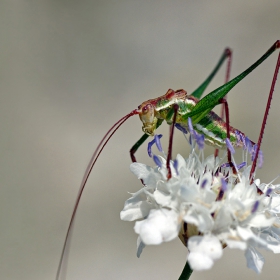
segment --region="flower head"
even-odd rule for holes
[[[193,270],[203,270],[211,268],[216,260],[222,256],[222,249],[226,247],[244,250],[247,261],[247,266],[259,274],[265,261],[257,249],[264,248],[275,253],[280,253],[280,220],[278,216],[280,212],[280,197],[278,193],[280,189],[280,185],[261,184],[259,179],[251,183],[250,173],[251,167],[245,162],[238,165],[234,164],[237,173],[220,159],[214,157],[214,154],[204,160],[202,138],[199,134],[190,132],[192,139],[191,144],[191,152],[185,160],[181,155],[177,155],[175,160],[171,162],[171,179],[167,179],[166,157],[161,147],[159,140],[161,136],[157,136],[148,146],[149,155],[155,159],[156,167],[151,167],[141,163],[131,163],[130,170],[143,182],[144,186],[125,202],[125,206],[120,215],[122,220],[129,221],[140,220],[135,223],[135,232],[139,235],[137,243],[137,255],[139,257],[145,245],[157,245],[175,239],[178,235],[182,243],[189,249],[188,262]],[[164,156],[156,156],[150,151],[155,143]],[[194,139],[198,145],[198,152],[195,148]]]

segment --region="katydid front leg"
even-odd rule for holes
[[[136,142],[130,150],[130,155],[132,162],[137,162],[135,155],[136,152],[141,145],[146,141],[149,136],[149,135],[145,133],[146,134],[143,134],[141,138]],[[157,128],[162,124],[163,120],[157,120],[156,128]]]
[[[168,172],[167,177],[168,181],[170,179],[172,175],[171,172],[170,161],[172,157],[172,151],[173,141],[174,129],[176,121],[176,119],[179,108],[178,104],[174,104],[173,108],[172,108],[174,113],[170,131],[169,142],[168,152],[166,165]]]

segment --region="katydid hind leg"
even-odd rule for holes
[[[228,50],[228,57],[226,69],[225,82],[225,84],[229,81],[231,68],[232,58],[232,51],[230,49],[226,49]],[[224,119],[225,113],[225,105],[226,104],[222,103],[220,114],[221,119]],[[218,157],[219,151],[219,149],[215,149],[214,157]],[[227,95],[225,95],[224,100],[227,100]]]
[[[275,69],[273,77],[269,94],[263,120],[261,128],[257,145],[257,147],[254,159],[250,173],[251,183],[253,182],[253,179],[255,171],[259,153],[262,140],[266,123],[270,108],[273,94],[277,78],[280,66],[280,51],[279,53]],[[280,41],[279,44],[280,46]]]
[[[190,95],[193,96],[199,99],[200,99],[203,94],[205,90],[212,80],[222,65],[224,61],[228,58],[227,70],[228,76],[229,74],[230,64],[232,52],[231,51],[229,48],[226,48],[223,53],[217,64],[213,70],[203,83]],[[228,81],[227,79],[226,83]]]
[[[204,97],[198,102],[190,113],[183,116],[186,121],[188,117],[192,117],[192,122],[195,123],[199,122],[202,118],[208,114],[215,106],[219,104],[221,99],[224,98],[227,93],[250,73],[270,56],[275,50],[280,48],[280,40],[277,40],[269,49],[266,53],[248,68],[236,77],[225,84],[214,90]]]

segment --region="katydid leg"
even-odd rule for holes
[[[136,142],[130,150],[130,155],[132,162],[137,162],[135,155],[136,152],[141,145],[146,141],[149,136],[150,135],[144,134],[143,134],[141,138]],[[156,128],[157,128],[162,124],[163,120],[158,120],[157,123]]]
[[[149,136],[150,135],[144,134],[143,134],[141,138],[136,142],[130,150],[130,155],[132,162],[137,162],[135,155],[135,154],[138,149],[146,140]]]
[[[274,90],[277,78],[280,66],[280,51],[279,53],[273,78],[267,103],[261,128],[257,145],[257,147],[254,160],[252,166],[250,173],[251,183],[253,182],[254,175],[257,161],[263,136],[266,123],[269,111]]]
[[[232,58],[232,51],[229,49],[227,49],[228,53],[228,57],[226,70],[225,83],[225,84],[229,81],[230,75],[231,66]],[[225,105],[223,102],[221,110],[221,115],[220,115],[222,119],[224,119],[225,109]],[[227,95],[223,98],[226,99],[227,99]]]
[[[167,179],[169,180],[172,176],[171,172],[170,161],[172,157],[172,151],[173,141],[174,129],[176,121],[176,119],[179,107],[178,104],[174,104],[173,109],[174,115],[173,113],[173,118],[170,131],[169,142],[168,152],[166,165],[168,172]]]
[[[217,105],[219,104],[221,99],[237,84],[256,68],[272,54],[275,50],[280,48],[280,40],[277,40],[265,54],[248,68],[239,75],[225,84],[214,90],[204,97],[198,102],[190,113],[184,115],[183,119],[187,120],[189,116],[192,117],[192,122],[197,123],[206,115]]]
[[[226,76],[228,80],[230,69],[230,65],[232,52],[231,51],[229,48],[226,48],[223,53],[217,64],[213,70],[203,83],[194,91],[191,95],[199,99],[200,99],[204,92],[206,88],[212,80],[222,65],[226,58],[228,58],[227,70],[226,74]],[[227,82],[229,80],[225,81]]]
[[[226,49],[226,50],[228,53],[228,57],[226,69],[225,83],[227,83],[229,81],[230,75],[231,66],[232,58],[232,51],[230,49]],[[222,105],[220,113],[220,117],[223,119],[224,119],[225,111],[225,105],[223,102]],[[219,149],[215,149],[214,157],[218,157],[219,151]],[[226,100],[227,98],[227,94],[224,98]]]
[[[224,106],[225,110],[226,124],[227,138],[230,139],[230,133],[229,116],[229,109],[227,100],[224,98],[220,100],[220,103]],[[228,162],[233,171],[234,174],[237,174],[237,171],[233,163],[232,162],[231,152],[229,148],[227,148],[227,152]]]

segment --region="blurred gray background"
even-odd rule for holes
[[[110,126],[145,100],[162,95],[170,88],[175,89],[183,88],[189,92],[193,91],[211,71],[226,46],[233,48],[232,78],[237,75],[260,57],[280,36],[280,0],[230,1],[96,1],[6,0],[0,2],[0,70],[1,159],[0,214],[0,279],[54,279],[71,213],[82,176],[93,151]],[[130,192],[136,192],[142,185],[129,171],[130,158],[128,152],[130,148],[142,134],[140,121],[136,115],[123,125],[108,144],[92,172],[78,211],[69,258],[68,279],[178,279],[185,262],[187,251],[178,240],[158,246],[152,246],[145,249],[140,259],[136,258],[136,235],[133,230],[134,223],[120,221],[119,214]],[[229,99],[231,124],[245,133],[253,140],[257,140],[277,57],[276,53],[230,92]],[[262,251],[267,260],[260,276],[247,269],[243,252],[225,249],[223,258],[217,262],[212,270],[193,274],[191,279],[279,279],[280,267],[280,256]],[[279,77],[262,147],[265,159],[264,167],[258,171],[258,178],[267,183],[280,173],[279,155],[279,121],[280,87]],[[180,133],[176,133],[175,151],[188,155],[187,145]],[[224,83],[224,67],[207,91]],[[147,164],[151,163],[143,146],[137,155],[138,159]],[[168,128],[165,124],[160,132],[165,133],[165,150]]]

